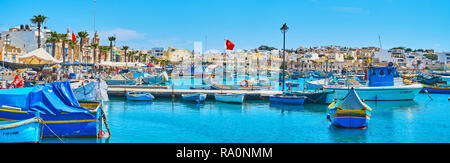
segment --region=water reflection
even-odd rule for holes
[[[303,112],[305,108],[303,105],[292,105],[284,104],[274,103],[270,103],[269,107],[270,107],[271,110],[277,110],[281,111],[281,114],[284,114],[286,112]]]
[[[367,138],[368,130],[366,129],[348,129],[338,128],[332,125],[330,125],[329,128],[329,134],[331,141],[335,142],[336,143],[365,143],[367,142]]]

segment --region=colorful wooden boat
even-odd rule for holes
[[[39,114],[36,114],[36,116],[29,119],[18,121],[0,121],[0,143],[38,143],[40,140],[41,129],[40,120]]]
[[[149,93],[145,92],[127,92],[126,96],[127,100],[136,101],[152,101],[155,97]]]
[[[42,85],[38,85],[33,88],[24,88],[16,89],[0,90],[0,105],[2,106],[0,109],[0,121],[18,121],[33,118],[35,113],[39,111],[42,121],[41,123],[45,125],[42,136],[47,137],[96,137],[102,130],[101,126],[103,118],[102,104],[98,102],[80,103],[76,100],[71,88],[69,82],[57,82]]]
[[[190,101],[201,102],[206,100],[207,94],[201,93],[195,93],[193,94],[182,94],[182,99],[185,100]]]
[[[218,101],[222,102],[237,103],[243,103],[245,96],[244,94],[215,94],[215,99]]]
[[[327,118],[331,123],[332,125],[340,128],[359,129],[364,129],[368,126],[370,119],[372,109],[367,105],[363,102],[361,100],[353,87],[348,93],[346,97],[342,100],[340,100],[329,105]]]
[[[274,95],[270,96],[270,102],[273,103],[278,103],[289,104],[300,105],[304,104],[306,97],[304,96],[289,95],[285,94],[277,94],[279,95]]]
[[[424,85],[424,87],[422,91],[423,92],[427,91],[429,93],[447,94],[450,94],[450,85],[449,85],[439,84],[441,85],[436,85],[432,86],[428,85]]]

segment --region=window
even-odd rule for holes
[[[372,73],[373,77],[374,76],[376,75],[376,71],[373,70]]]
[[[379,73],[380,76],[384,76],[384,70],[382,68]]]
[[[391,75],[392,73],[392,69],[388,69],[387,73],[388,71],[388,75]]]

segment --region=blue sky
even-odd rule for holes
[[[101,44],[107,45],[107,36],[116,34],[118,46],[128,45],[135,49],[149,49],[153,47],[171,47],[193,49],[193,41],[206,41],[208,49],[224,49],[224,38],[229,39],[236,44],[236,49],[250,49],[265,45],[273,46],[278,48],[282,48],[282,35],[279,29],[285,21],[290,28],[287,34],[287,48],[305,47],[327,45],[338,45],[352,47],[379,46],[378,35],[381,35],[383,48],[390,48],[396,46],[404,46],[416,49],[420,48],[427,49],[431,48],[441,51],[450,51],[450,1],[446,0],[97,0],[97,18],[96,28],[101,37]],[[94,0],[0,0],[0,30],[6,30],[10,27],[30,23],[29,19],[34,15],[42,14],[49,18],[44,26],[48,26],[51,30],[63,33],[69,27],[76,32],[87,29],[91,34],[94,29]]]

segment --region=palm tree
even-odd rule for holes
[[[70,40],[67,38],[67,34],[63,33],[61,34],[59,34],[59,39],[61,40],[62,46],[62,51],[63,63],[66,63],[66,58],[65,47],[65,43]]]
[[[109,51],[110,47],[108,46],[101,46],[99,47],[100,51],[100,55],[98,60],[100,64],[101,58],[103,55],[104,57],[104,61],[107,61],[107,52]]]
[[[46,41],[46,43],[52,43],[52,57],[55,57],[56,51],[55,52],[56,48],[56,43],[59,43],[60,39],[58,33],[56,32],[51,32],[51,34],[50,39],[49,37]]]
[[[112,37],[108,37],[108,39],[110,42],[110,50],[111,50],[110,55],[111,59],[110,57],[110,61],[113,61],[113,41],[116,41],[116,37],[114,36],[110,36]]]
[[[127,62],[127,52],[129,48],[128,46],[123,46],[122,49],[124,50],[124,54],[125,62]]]
[[[37,24],[38,28],[38,48],[41,48],[41,24],[43,24],[47,18],[46,16],[40,15],[34,15],[32,19],[30,19],[30,20],[32,23]]]
[[[84,39],[85,39],[89,36],[88,32],[84,31],[80,31],[82,32],[78,32],[78,36],[80,39],[80,51],[79,58],[79,62],[82,63],[82,58],[83,54],[84,50],[83,52]]]
[[[93,45],[92,43],[90,47],[93,49],[93,69],[95,72],[95,65],[97,54],[97,50],[99,46],[99,44],[94,43]]]
[[[134,51],[130,51],[130,52],[127,57],[128,57],[128,61],[130,62],[134,62],[134,58],[132,57],[138,52]]]
[[[69,47],[71,51],[71,57],[70,59],[73,63],[74,59],[74,49],[77,45],[78,41],[69,40],[68,43]]]

